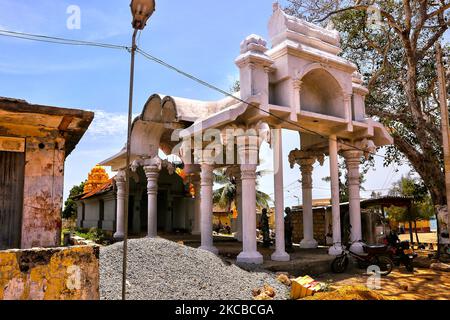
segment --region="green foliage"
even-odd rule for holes
[[[392,207],[387,210],[388,217],[398,222],[413,222],[421,220],[430,220],[435,214],[434,207],[430,196],[426,188],[421,180],[413,177],[411,173],[407,176],[403,177],[398,181],[394,183],[388,195],[395,196],[412,197],[413,200],[411,208],[406,208]]]
[[[389,130],[394,139],[394,145],[387,147],[385,167],[394,163],[405,164],[405,158],[420,176],[429,191],[435,205],[441,205],[446,203],[443,169],[442,137],[440,129],[440,109],[436,84],[437,78],[434,45],[449,27],[450,10],[448,1],[428,1],[414,0],[406,1],[364,0],[358,1],[322,0],[288,0],[290,13],[316,22],[325,18],[324,24],[332,21],[335,28],[341,33],[342,56],[356,64],[370,92],[366,99],[366,113],[383,123]],[[380,24],[374,27],[368,23],[368,8],[374,4],[380,11]],[[444,46],[444,59],[450,56],[450,46],[447,42]]]
[[[237,79],[229,89],[229,92],[233,94],[239,92],[240,90],[240,81],[238,80]]]
[[[64,205],[64,209],[62,212],[62,218],[67,219],[72,219],[76,217],[77,215],[77,206],[73,198],[79,195],[83,194],[83,193],[85,182],[83,182],[79,185],[73,186],[71,190],[70,191],[68,199],[66,200]]]
[[[79,228],[75,230],[75,235],[85,239],[90,240],[96,243],[102,244],[110,241],[110,237],[109,237],[105,234],[103,230],[95,228],[85,229],[83,229]]]
[[[218,184],[223,186],[213,191],[213,203],[218,205],[222,208],[226,208],[229,213],[231,210],[231,204],[236,201],[236,181],[230,178],[226,175],[224,170],[218,170],[214,172],[214,183]],[[258,209],[269,208],[269,203],[271,199],[269,195],[259,190],[258,189],[258,182],[257,180],[256,201],[256,205]],[[261,172],[258,172],[256,176],[261,177]]]

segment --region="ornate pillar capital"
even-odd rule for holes
[[[313,183],[312,179],[313,165],[314,164],[316,160],[313,158],[302,158],[304,159],[300,159],[299,163],[302,176],[302,188],[305,189],[312,189],[312,185]]]
[[[313,164],[317,161],[319,162],[321,166],[323,166],[325,159],[325,154],[321,152],[313,151],[304,151],[297,149],[291,151],[288,157],[288,160],[290,164],[291,169],[294,168],[295,164],[302,165],[302,161],[312,161],[312,165]]]
[[[241,166],[241,180],[247,180],[251,179],[255,180],[256,178],[256,170],[257,166],[256,165],[248,164],[244,164],[242,165]]]
[[[364,138],[364,139],[353,142],[339,141],[338,146],[339,149],[343,154],[345,158],[345,153],[348,151],[354,151],[363,153],[365,158],[368,159],[370,156],[370,154],[374,154],[376,152],[377,148],[374,142],[370,139]],[[351,155],[348,156],[351,157]]]
[[[293,82],[294,90],[296,90],[301,91],[302,87],[303,81],[298,78],[294,79],[293,78]]]
[[[126,172],[123,170],[122,170],[118,171],[118,172],[114,178],[114,179],[116,182],[117,183],[125,183],[126,179]]]
[[[348,94],[344,94],[344,102],[349,103],[347,102],[351,102],[353,95],[352,93],[346,93]]]

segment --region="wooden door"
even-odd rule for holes
[[[23,206],[24,171],[25,161],[25,153],[0,151],[0,250],[15,248],[20,248]]]

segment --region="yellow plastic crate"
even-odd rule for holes
[[[303,276],[305,277],[300,277],[295,279],[292,281],[291,290],[291,299],[295,299],[295,300],[314,295],[314,293],[320,291],[322,287],[321,283],[318,282],[309,276]]]

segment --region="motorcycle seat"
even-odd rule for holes
[[[385,245],[364,245],[363,248],[364,252],[367,253],[382,253],[386,251],[387,250],[387,246]]]
[[[382,249],[388,247],[385,245],[367,245],[363,246],[366,247],[370,249]]]

